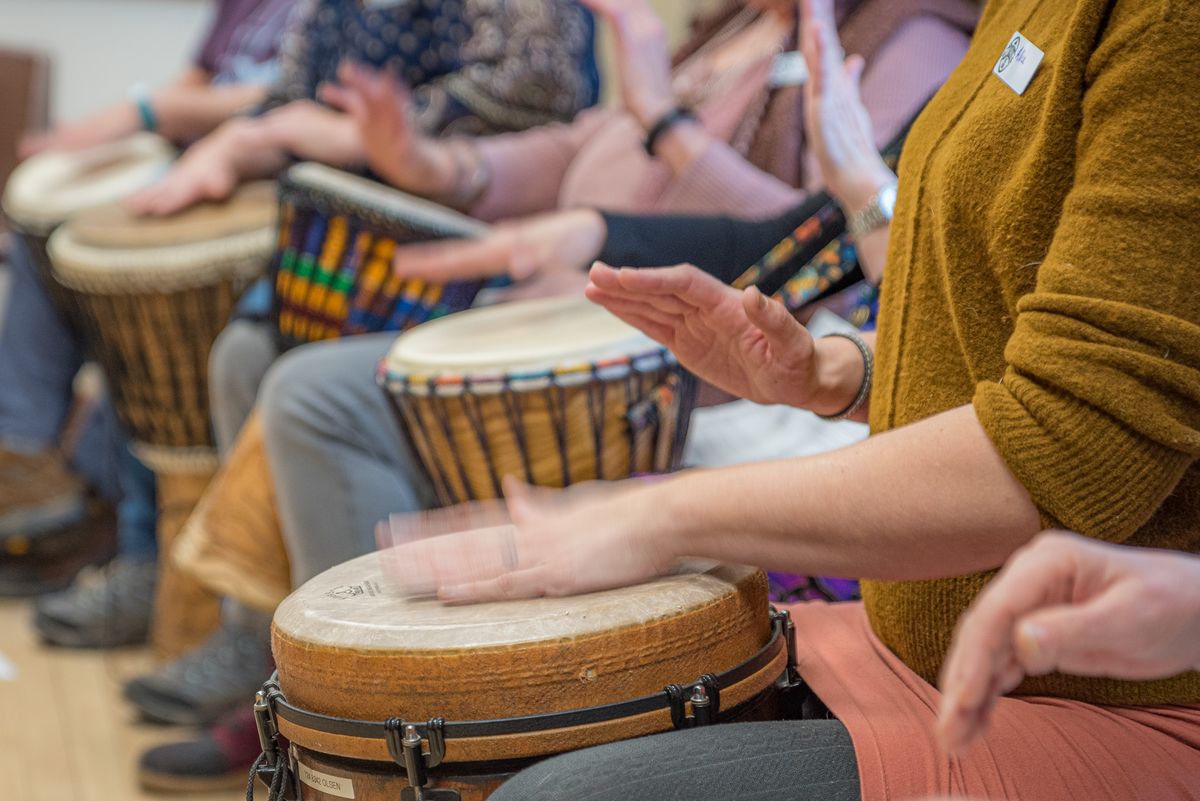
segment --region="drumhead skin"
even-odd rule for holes
[[[679,574],[634,587],[569,598],[546,598],[468,606],[447,606],[435,600],[404,597],[388,585],[381,554],[370,554],[340,565],[310,580],[281,604],[275,613],[272,638],[280,685],[289,702],[314,712],[361,720],[381,720],[392,715],[410,719],[486,720],[583,708],[652,694],[673,683],[690,684],[706,673],[720,673],[742,663],[764,645],[771,634],[765,576],[754,568],[720,565],[694,565]]]
[[[664,350],[659,344],[598,306],[582,298],[547,298],[469,310],[425,324],[399,336],[384,362],[389,380],[424,379],[441,374],[483,378],[503,374],[550,371]]]
[[[117,201],[151,184],[163,176],[176,155],[175,149],[160,137],[145,132],[121,141],[79,151],[46,153],[29,159],[17,167],[7,181],[3,197],[3,211],[17,228],[35,235],[45,235],[79,212]]]
[[[202,203],[169,218],[136,217],[115,203],[78,214],[51,236],[48,249],[56,278],[67,287],[84,292],[164,291],[208,284],[228,274],[249,279],[263,273],[273,248],[277,204],[273,182],[263,181],[244,185],[225,203]]]

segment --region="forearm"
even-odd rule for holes
[[[204,140],[195,146],[200,147],[216,147],[223,150],[240,180],[245,181],[274,176],[287,166],[289,159],[287,151],[282,145],[264,140],[260,133],[261,123],[260,119],[234,118],[225,123]]]
[[[916,580],[969,573],[997,567],[1041,529],[1037,509],[995,450],[969,405],[869,439],[857,446],[810,458],[690,473],[641,491],[639,508],[651,509],[658,528],[648,535],[659,538],[668,558],[696,557],[743,563],[796,572],[893,580]]]
[[[265,88],[255,85],[242,85],[214,87],[176,84],[165,88],[154,95],[151,102],[158,120],[158,132],[165,137],[174,141],[192,141],[208,134],[237,114],[260,103],[265,96]]]

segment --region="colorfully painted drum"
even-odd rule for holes
[[[786,618],[769,609],[765,576],[755,569],[707,563],[691,565],[673,575],[643,585],[570,598],[547,598],[469,606],[446,606],[435,600],[405,597],[388,585],[385,554],[371,554],[331,569],[303,585],[276,610],[271,640],[279,673],[265,688],[259,709],[269,744],[273,726],[290,744],[290,771],[301,800],[320,801],[342,798],[376,801],[418,797],[406,785],[412,776],[426,799],[483,799],[514,771],[552,754],[663,731],[730,720],[774,719],[780,715],[780,690],[793,680]]]
[[[357,334],[400,330],[471,306],[484,282],[476,281],[437,284],[395,277],[391,268],[396,246],[435,239],[476,237],[487,231],[486,225],[461,214],[361,177],[312,162],[291,167],[281,184],[278,241],[272,268],[275,295],[274,314],[282,347]]]
[[[670,352],[596,305],[581,299],[551,298],[470,310],[401,334],[380,368],[380,382],[389,391],[401,420],[443,504],[501,497],[501,479],[508,474],[538,486],[560,487],[587,480],[615,480],[643,473],[666,472],[678,466],[693,403],[695,381],[685,374]]]

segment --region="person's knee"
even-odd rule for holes
[[[274,358],[274,344],[271,340],[270,328],[250,321],[237,320],[230,323],[217,338],[210,352],[209,363],[210,393],[215,402],[231,397],[253,396],[257,391],[257,385],[262,373]]]

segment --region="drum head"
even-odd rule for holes
[[[520,302],[466,311],[424,324],[400,336],[387,356],[386,367],[389,378],[445,374],[491,377],[500,373],[519,374],[568,368],[663,350],[653,340],[586,299],[551,298]]]
[[[227,201],[219,203],[201,203],[169,217],[142,217],[131,213],[121,204],[115,203],[79,213],[70,221],[69,229],[75,242],[81,246],[119,250],[180,246],[211,241],[273,226],[276,218],[277,208],[274,183],[268,180],[244,185]]]
[[[8,180],[3,197],[3,211],[16,225],[33,233],[45,234],[79,212],[117,201],[151,184],[165,173],[175,155],[173,147],[162,138],[149,134],[140,134],[121,141],[76,152],[43,154],[32,158],[17,167]]]
[[[165,290],[204,285],[230,274],[250,279],[264,271],[274,244],[277,209],[274,182],[264,181],[241,186],[226,202],[199,204],[167,218],[136,217],[117,202],[78,214],[53,234],[48,247],[56,278],[67,287],[87,292]]]
[[[435,600],[404,597],[387,584],[381,554],[370,554],[340,565],[310,580],[281,604],[273,617],[273,646],[282,689],[291,702],[316,712],[370,720],[398,714],[410,719],[490,719],[580,708],[652,694],[667,684],[692,682],[706,672],[718,673],[741,663],[766,643],[770,633],[765,578],[754,568],[707,564],[639,586],[569,598],[546,598],[468,606],[447,606]]]

